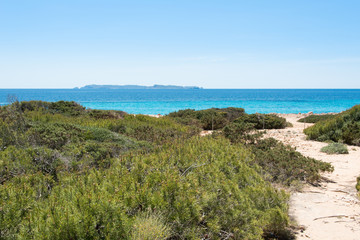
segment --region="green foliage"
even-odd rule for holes
[[[127,115],[127,113],[122,111],[106,110],[89,110],[89,115],[94,118],[99,119],[120,119],[124,118],[125,115]]]
[[[73,102],[51,103],[36,101],[11,104],[0,109],[0,239],[214,239],[289,239],[287,208],[288,195],[283,191],[274,188],[270,182],[274,182],[289,185],[294,181],[317,181],[320,171],[331,170],[330,165],[304,157],[296,151],[273,140],[260,140],[260,134],[253,130],[259,122],[239,121],[245,114],[243,109],[231,108],[196,111],[184,110],[162,118],[154,118],[142,115],[131,115],[118,111],[87,110]],[[207,137],[198,138],[200,127],[223,129],[223,133]],[[266,114],[266,126],[275,127],[283,124],[283,120]]]
[[[289,197],[282,191],[276,190],[257,173],[257,167],[252,165],[252,154],[240,145],[233,145],[225,139],[221,138],[196,138],[183,142],[169,144],[149,155],[131,155],[122,157],[111,169],[93,170],[81,175],[63,173],[59,174],[57,183],[41,174],[18,176],[0,186],[0,199],[1,213],[0,237],[6,239],[16,238],[30,239],[128,239],[145,233],[152,234],[162,233],[174,239],[198,239],[208,236],[214,239],[220,239],[232,236],[236,239],[261,239],[264,234],[274,234],[284,229],[288,223],[286,202]],[[156,211],[162,214],[157,216]]]
[[[68,115],[72,116],[76,116],[85,113],[85,108],[83,107],[79,104],[75,102],[62,101],[56,102],[31,101],[27,101],[29,102],[21,102],[20,104],[20,108],[22,112],[29,111],[42,111],[52,113],[59,113]]]
[[[190,125],[202,128],[206,130],[215,130],[223,128],[227,123],[231,122],[240,116],[244,114],[244,109],[238,108],[228,107],[230,108],[224,108],[220,109],[218,108],[214,108],[203,110],[196,111],[192,109],[181,110],[168,114],[168,117],[173,118],[178,122],[183,124]]]
[[[250,143],[248,142],[254,143],[255,141],[259,136],[259,134],[250,134],[249,132],[254,130],[254,124],[250,123],[240,122],[233,122],[224,127],[223,132],[224,136],[230,140],[231,142],[242,143]]]
[[[34,148],[21,149],[11,146],[0,152],[0,184],[3,183],[12,178],[19,175],[32,174],[32,173],[41,172],[44,174],[48,174],[54,177],[54,179],[57,179],[57,169],[59,165],[59,156],[57,152],[47,148],[41,147],[33,149]]]
[[[235,144],[242,143],[254,154],[255,158],[254,163],[261,166],[261,172],[268,181],[281,184],[286,186],[290,186],[305,181],[310,183],[314,183],[320,180],[320,173],[326,171],[333,171],[331,164],[316,160],[302,155],[293,148],[278,141],[272,138],[263,139],[261,138],[262,134],[253,130],[253,123],[235,122],[226,126],[223,131],[224,136]]]
[[[304,132],[308,137],[310,139],[320,141],[327,141],[342,142],[351,145],[355,145],[360,146],[360,105],[356,105],[350,109],[334,116],[327,120],[317,122],[316,124],[304,130]]]
[[[319,151],[329,154],[347,154],[349,153],[346,145],[345,145],[341,143],[331,143],[326,146],[320,149],[322,150]]]
[[[357,178],[357,183],[355,187],[356,187],[357,191],[359,191],[360,193],[360,176],[358,177]]]
[[[76,116],[81,114],[85,112],[85,107],[84,107],[79,104],[75,102],[74,102],[58,101],[60,102],[56,102],[50,103],[49,110],[52,113],[57,113],[68,114],[72,116]]]
[[[35,145],[44,145],[50,148],[55,149],[60,149],[69,142],[73,142],[77,143],[83,141],[82,130],[75,125],[67,123],[50,122],[46,123],[40,123],[34,123],[32,127],[28,131],[27,133],[32,144]]]
[[[299,119],[298,122],[315,123],[319,122],[320,121],[328,120],[333,118],[337,115],[333,114],[324,114],[320,115],[310,115],[306,117]]]
[[[169,226],[167,226],[162,215],[155,213],[144,212],[135,217],[131,237],[132,240],[159,240],[168,239],[171,235],[171,230]]]
[[[175,119],[179,123],[186,125],[194,126],[199,127],[205,130],[216,130],[221,129],[229,124],[233,123],[244,124],[248,126],[248,127],[252,126],[253,129],[279,129],[287,127],[289,123],[287,123],[285,118],[280,117],[274,114],[246,114],[242,108],[225,108],[221,109],[215,108],[209,109],[196,111],[191,109],[181,110],[169,114],[168,117]]]
[[[47,199],[51,194],[52,187],[54,183],[53,179],[40,173],[35,174],[28,174],[20,177],[16,177],[7,183],[0,186],[0,239],[28,239],[33,238],[29,235],[24,238],[20,232],[23,224],[27,225],[31,222],[30,215],[32,211],[36,210],[37,204]],[[43,239],[47,237],[44,235]]]
[[[51,170],[33,168],[35,155],[28,152],[35,152],[41,149],[48,149],[39,157],[40,162],[47,156],[46,151],[53,151],[56,156],[56,169],[60,171],[83,171],[94,167],[98,168],[109,167],[115,158],[129,151],[150,151],[154,146],[178,139],[185,139],[197,134],[199,130],[178,124],[169,119],[157,119],[145,116],[135,116],[127,115],[120,111],[113,111],[87,110],[73,102],[64,102],[50,103],[37,101],[16,103],[0,108],[0,151],[5,149],[1,162],[4,169],[0,169],[3,174],[0,182],[4,182],[17,175],[33,173],[38,170],[56,177],[56,171],[50,163],[50,158],[45,161],[51,165]],[[13,156],[17,156],[18,160]]]
[[[263,168],[265,172],[264,172],[271,182],[281,183],[285,185],[290,185],[299,181],[305,181],[310,183],[314,183],[320,179],[320,172],[329,171],[333,171],[331,164],[327,163],[304,156],[291,147],[280,142],[272,138],[267,138],[269,139],[258,140],[256,144],[250,146],[255,156],[255,162]]]
[[[252,124],[255,129],[282,129],[288,126],[285,118],[280,117],[274,114],[248,114],[240,117],[233,122],[237,123]]]
[[[6,148],[2,151],[0,151],[0,185],[13,177],[19,175],[23,175],[27,173],[34,172],[36,168],[33,164],[33,160],[30,153],[25,149],[18,149],[13,146],[9,146],[11,147]]]

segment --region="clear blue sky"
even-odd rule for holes
[[[195,85],[207,88],[360,88],[360,0],[303,0],[299,1],[283,0],[251,0],[245,1],[217,0],[146,1],[74,0],[43,1],[31,0],[1,0],[0,5],[0,88],[67,88],[92,84],[134,84],[147,85],[160,84]]]

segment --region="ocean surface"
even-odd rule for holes
[[[62,100],[71,101],[75,101],[88,108],[94,109],[121,110],[129,113],[138,114],[165,114],[182,109],[205,109],[214,107],[218,108],[231,107],[243,107],[247,113],[271,113],[275,112],[280,113],[306,113],[311,111],[317,113],[340,112],[360,103],[360,89],[220,89],[178,90],[94,90],[68,89],[0,89],[0,105],[4,105],[8,104],[8,96],[16,96],[19,101],[37,100],[50,101],[57,101]]]

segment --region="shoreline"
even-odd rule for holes
[[[244,108],[247,113],[270,113],[289,114],[308,113],[311,111],[317,114],[325,114],[331,112],[340,112],[350,108],[360,103],[360,89],[346,90],[348,89],[282,89],[284,90],[273,89],[204,89],[195,93],[188,90],[169,90],[163,91],[139,90],[87,91],[56,89],[0,89],[0,105],[7,105],[8,95],[15,96],[21,101],[39,100],[50,102],[54,102],[62,100],[67,101],[74,101],[79,103],[86,108],[108,110],[119,110],[124,111],[130,114],[146,114],[155,115],[160,114],[165,115],[169,113],[183,109],[208,109],[213,107],[220,108],[233,107]]]
[[[282,117],[286,118],[286,116],[294,116],[305,117],[311,115],[320,115],[318,116],[325,115],[335,115],[340,113],[342,112],[338,112],[320,113],[315,113],[311,112],[305,113],[278,113],[274,112],[272,113],[266,113],[269,114],[274,114],[279,116]],[[166,116],[166,114],[130,114],[133,115],[143,115],[157,118]],[[264,113],[258,113],[261,114],[266,114]]]

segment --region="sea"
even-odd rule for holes
[[[0,89],[0,105],[4,105],[9,104],[9,99],[14,97],[20,101],[39,100],[52,102],[61,100],[77,102],[89,109],[120,110],[133,114],[159,114],[163,115],[183,109],[193,109],[198,110],[212,108],[239,107],[244,108],[247,113],[306,113],[310,112],[317,113],[321,113],[340,112],[350,108],[355,105],[360,104],[360,89],[119,89],[113,90],[109,89],[95,90],[73,89]]]

